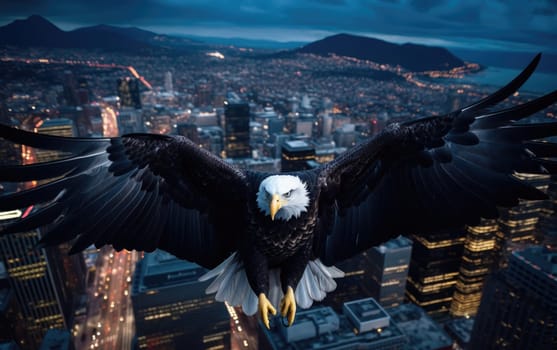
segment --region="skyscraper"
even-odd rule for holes
[[[21,347],[33,349],[38,348],[46,331],[52,328],[66,328],[71,325],[74,301],[83,293],[85,288],[84,279],[85,268],[83,257],[79,254],[68,256],[69,247],[67,243],[59,246],[42,249],[35,248],[40,238],[40,231],[36,230],[20,232],[0,237],[0,258],[5,264],[11,285],[21,310],[21,316],[25,324],[26,333],[25,342]],[[36,131],[53,135],[66,136],[74,136],[74,130],[72,121],[67,119],[53,119],[39,122],[36,126]],[[55,160],[63,156],[58,152],[36,149],[34,153],[35,161],[40,162]],[[6,220],[6,224],[32,213],[34,206],[20,210],[18,215],[12,216]]]
[[[378,246],[374,247],[367,252],[371,264],[367,268],[371,270],[371,274],[372,296],[384,307],[394,307],[399,305],[404,301],[406,284],[412,249],[412,241],[405,237],[399,235],[399,237],[388,241]]]
[[[540,246],[536,246],[512,252],[509,257],[508,267],[496,273],[487,281],[479,310],[475,322],[470,342],[470,349],[557,349],[557,343],[557,285],[557,253]]]
[[[465,235],[462,229],[446,230],[426,235],[412,235],[413,244],[406,293],[409,300],[420,306],[435,318],[441,318],[447,315],[450,308],[460,266],[465,239]]]
[[[172,73],[169,71],[167,71],[164,76],[164,87],[167,93],[173,93],[174,89],[173,88],[173,82]]]
[[[513,208],[500,210],[500,217],[498,221],[499,227],[497,234],[495,249],[498,254],[499,265],[503,267],[506,265],[507,258],[512,250],[523,247],[529,244],[536,244],[540,242],[542,238],[537,226],[542,211],[547,204],[542,201],[536,201],[520,200],[519,205]],[[529,174],[515,174],[517,178],[545,192],[549,184],[550,179],[549,175]]]
[[[69,315],[69,309],[60,292],[62,288],[51,272],[57,269],[48,258],[45,250],[33,249],[40,239],[38,230],[24,232],[0,236],[0,257],[5,263],[12,287],[21,310],[26,332],[24,342],[21,347],[25,349],[38,349],[47,330],[51,328],[64,329],[70,324],[65,317]]]
[[[480,223],[482,225],[466,227],[466,236],[463,254],[452,302],[450,312],[454,316],[470,316],[475,315],[479,306],[485,279],[492,270],[494,266],[495,255],[493,251],[495,246],[496,235],[498,228],[496,220],[484,220]]]
[[[315,162],[316,157],[315,154],[315,148],[305,141],[299,140],[295,140],[291,141],[287,141],[282,144],[281,165],[282,172],[304,170],[312,168],[311,161]]]
[[[120,99],[120,105],[123,107],[132,107],[136,109],[141,109],[142,105],[141,100],[139,88],[139,83],[138,79],[126,77],[127,78],[121,78],[117,80],[117,92]]]
[[[207,271],[195,264],[182,260],[162,251],[146,254],[144,259],[137,264],[133,280],[132,299],[138,345],[140,349],[183,349],[187,344],[187,349],[220,349],[230,346],[230,317],[224,304],[216,301],[213,295],[206,295],[205,290],[211,281],[199,282],[198,278]]]
[[[226,158],[250,158],[251,156],[249,128],[250,116],[250,111],[248,103],[235,103],[229,102],[225,104],[225,118],[224,122],[225,140],[224,149]]]

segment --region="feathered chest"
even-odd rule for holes
[[[254,216],[250,226],[251,240],[254,245],[272,262],[278,263],[283,260],[291,256],[301,248],[310,246],[313,239],[313,235],[317,220],[316,210],[311,206],[309,210],[298,218],[286,221],[282,220],[270,220],[268,216],[258,215]]]

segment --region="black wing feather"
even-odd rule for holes
[[[321,176],[322,190],[320,205],[336,208],[334,224],[320,231],[315,253],[329,263],[344,259],[400,234],[425,234],[433,231],[477,224],[481,218],[494,218],[498,216],[497,206],[517,206],[519,198],[536,200],[546,198],[544,193],[518,180],[513,174],[517,172],[557,174],[557,162],[550,158],[557,158],[557,144],[538,140],[545,137],[557,135],[557,123],[518,123],[523,119],[557,102],[557,91],[517,106],[499,111],[490,110],[497,104],[515,92],[531,75],[540,59],[538,54],[521,74],[501,89],[476,103],[443,116],[425,118],[401,124],[393,124],[375,138],[358,145],[322,168]]]
[[[6,227],[0,227],[0,233],[18,232],[24,229],[42,228],[41,245],[55,244],[75,239],[71,252],[77,252],[92,244],[99,246],[111,243],[115,249],[135,249],[151,251],[159,247],[179,257],[210,268],[214,267],[236,248],[237,235],[243,231],[247,185],[244,173],[198,147],[186,138],[143,134],[134,134],[108,139],[89,139],[67,138],[33,133],[0,125],[0,138],[38,148],[60,151],[70,155],[63,159],[37,164],[0,166],[0,181],[18,182],[49,179],[56,179],[33,188],[0,196],[0,210],[14,210],[34,205],[35,209],[29,216]],[[228,217],[238,218],[229,223],[213,223],[211,217]]]

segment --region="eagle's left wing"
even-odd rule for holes
[[[390,125],[376,137],[353,148],[322,168],[320,215],[321,220],[330,221],[322,224],[314,245],[316,254],[330,263],[346,258],[401,234],[424,234],[437,230],[477,224],[481,218],[497,218],[497,206],[510,207],[518,204],[518,199],[545,199],[543,193],[523,183],[513,176],[514,172],[540,174],[557,173],[557,163],[547,158],[557,157],[557,144],[535,140],[557,135],[557,122],[525,124],[518,121],[556,102],[557,91],[521,105],[499,111],[491,111],[492,107],[512,94],[528,79],[539,61],[539,54],[522,73],[505,87],[476,103],[446,115],[422,119],[406,123]]]

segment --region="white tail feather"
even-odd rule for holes
[[[256,314],[258,307],[258,299],[249,284],[243,264],[237,253],[234,253],[215,268],[211,270],[199,278],[200,282],[215,278],[207,288],[205,293],[210,294],[216,293],[215,299],[221,302],[225,301],[234,306],[241,305],[244,313],[248,315]],[[295,296],[297,304],[302,308],[310,308],[314,301],[322,301],[328,292],[332,292],[336,287],[334,279],[344,277],[344,272],[333,266],[329,267],[322,264],[319,259],[308,262],[301,279],[295,289]],[[269,274],[269,301],[277,308],[284,295],[280,284],[280,269],[270,269]]]

